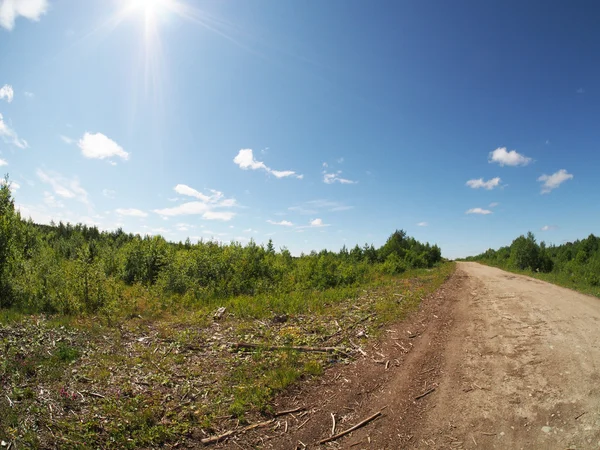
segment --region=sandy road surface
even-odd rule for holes
[[[455,321],[445,352],[447,356],[444,372],[440,382],[436,408],[428,416],[421,437],[427,439],[426,434],[451,436],[464,443],[464,447],[501,448],[541,448],[556,449],[579,448],[600,448],[600,300],[537,280],[473,263],[461,263],[458,268],[468,276],[462,289],[463,295],[456,304]]]
[[[437,293],[424,300],[420,311],[387,330],[381,341],[365,349],[367,356],[349,365],[329,369],[320,382],[302,384],[278,400],[278,408],[305,406],[308,412],[299,417],[282,418],[281,426],[219,445],[224,448],[255,448],[292,449],[315,448],[390,449],[436,448],[545,449],[577,449],[600,448],[600,300],[540,281],[474,263],[459,263],[456,272]],[[338,433],[377,411],[384,414],[366,426],[334,442],[319,446],[318,441],[331,435],[332,413],[336,416]],[[416,398],[433,388],[424,398]]]

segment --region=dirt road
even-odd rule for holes
[[[530,278],[473,263],[459,263],[456,273],[436,294],[424,300],[420,311],[407,320],[389,328],[379,343],[364,348],[365,356],[354,363],[328,370],[319,384],[307,382],[278,400],[279,407],[306,406],[306,414],[281,419],[277,428],[224,444],[228,449],[257,447],[278,449],[327,448],[378,449],[422,448],[573,449],[600,448],[600,300]],[[318,441],[331,436],[334,414],[337,434],[378,411],[382,411],[382,416],[348,435],[319,447]]]

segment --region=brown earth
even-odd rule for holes
[[[283,410],[303,406],[307,411],[278,417],[272,426],[240,435],[220,444],[216,448],[242,448],[293,449],[316,448],[389,449],[493,448],[498,449],[575,449],[600,448],[600,300],[541,281],[473,263],[459,263],[456,273],[433,295],[424,300],[419,311],[404,321],[388,328],[379,342],[368,344],[356,339],[358,345],[363,345],[365,356],[349,364],[330,368],[318,382],[303,382],[276,400],[276,410]],[[331,436],[334,414],[337,434],[379,411],[381,416],[350,434],[319,447],[318,441]]]

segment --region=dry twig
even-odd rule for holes
[[[322,440],[318,442],[319,445],[336,440],[341,437],[342,437],[363,426],[374,420],[380,416],[383,412],[379,411],[378,412],[367,418],[357,424],[346,430],[330,437]]]
[[[228,431],[219,435],[201,439],[201,443],[206,444],[211,444],[216,443],[222,440],[235,434],[243,433],[249,431],[253,429],[265,427],[270,425],[274,423],[274,419],[271,420],[257,423],[241,428]]]

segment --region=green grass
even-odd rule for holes
[[[476,262],[486,265],[499,268],[503,270],[518,274],[524,275],[574,290],[582,293],[600,298],[600,286],[592,286],[584,282],[581,278],[575,277],[565,273],[546,273],[536,272],[529,270],[521,270],[510,267],[496,265],[484,260]]]
[[[283,295],[240,296],[209,304],[158,312],[150,308],[140,307],[140,316],[132,314],[109,325],[97,317],[31,316],[0,310],[0,386],[7,396],[0,397],[0,438],[20,448],[44,448],[56,446],[63,448],[157,448],[169,443],[194,441],[240,422],[254,421],[273,413],[272,398],[300,380],[320,376],[329,365],[344,361],[344,356],[292,351],[233,351],[229,344],[240,341],[258,344],[285,346],[305,345],[350,347],[349,340],[359,329],[372,338],[381,333],[385,324],[402,319],[418,307],[422,298],[437,289],[454,270],[454,263],[445,263],[433,269],[408,271],[398,276],[379,275],[369,282],[357,286],[322,290],[302,290]],[[220,321],[212,318],[218,306],[226,306],[226,312]],[[273,321],[273,317],[286,314],[288,319],[282,323]]]

